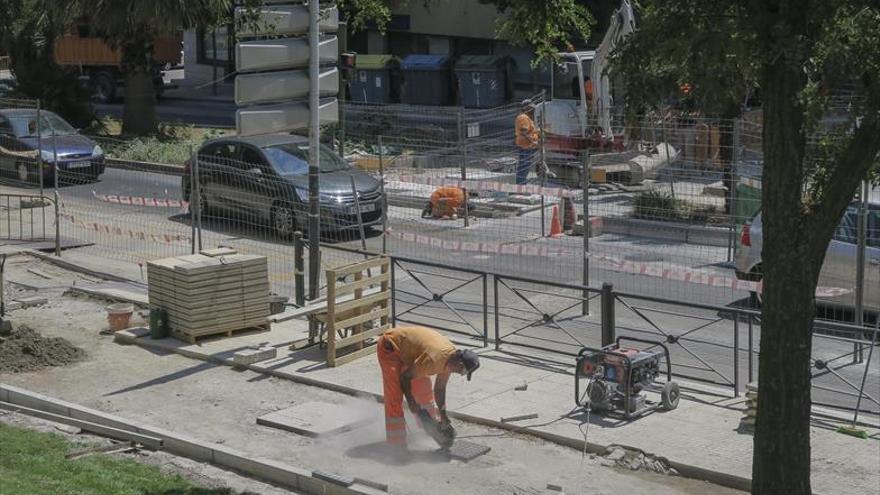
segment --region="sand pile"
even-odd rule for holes
[[[45,367],[62,366],[72,363],[84,357],[86,352],[62,338],[47,338],[23,324],[9,336],[0,337],[0,373],[11,373],[35,371]]]

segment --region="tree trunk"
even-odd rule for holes
[[[142,135],[156,133],[158,126],[158,122],[156,114],[156,97],[153,82],[154,67],[153,50],[155,34],[151,29],[136,30],[120,46],[122,56],[120,67],[125,80],[123,122],[123,134]]]
[[[152,73],[141,69],[137,69],[125,75],[123,122],[123,134],[144,135],[155,133],[158,127],[158,122],[156,112],[156,99]]]
[[[764,240],[762,254],[764,275],[759,370],[758,408],[754,441],[752,494],[811,495],[809,426],[811,402],[810,363],[815,290],[826,244],[818,252],[814,235],[806,225],[807,215],[802,200],[805,146],[804,111],[795,98],[805,82],[800,59],[781,56],[777,63],[765,67],[762,80],[764,125],[763,130],[764,167],[762,185],[762,209]]]

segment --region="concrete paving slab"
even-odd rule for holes
[[[491,451],[491,447],[464,440],[457,440],[448,451],[448,454],[451,459],[458,460],[464,462],[468,462]]]
[[[305,402],[261,416],[256,419],[257,424],[287,431],[310,437],[327,436],[352,430],[367,423],[366,418],[352,418],[352,409],[342,405],[323,402]]]

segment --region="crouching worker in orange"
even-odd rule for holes
[[[450,446],[454,437],[454,432],[446,412],[446,387],[451,373],[466,375],[469,382],[472,374],[480,365],[477,354],[469,350],[459,350],[445,337],[436,331],[425,327],[413,326],[390,329],[379,337],[377,353],[383,379],[386,428],[386,439],[389,444],[406,448],[406,428],[403,405],[404,397],[410,411],[419,418],[430,435],[444,447]],[[430,377],[436,375],[432,389]]]
[[[448,187],[444,186],[438,188],[432,193],[429,201],[422,213],[422,218],[426,218],[430,217],[437,218],[458,218],[459,210],[465,206],[465,193],[463,189],[456,187]]]

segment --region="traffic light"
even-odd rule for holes
[[[236,112],[236,126],[238,134],[244,136],[288,132],[307,128],[309,119],[309,68],[309,14],[307,6],[301,3],[279,4],[272,3],[261,7],[251,16],[241,6],[235,10],[239,21],[247,14],[247,22],[239,22],[238,36],[241,40],[235,46],[236,62],[235,101],[239,108]],[[338,122],[338,104],[336,98],[339,89],[338,52],[338,40],[334,34],[338,29],[338,9],[331,7],[323,11],[319,24],[321,35],[318,49],[320,62],[319,91],[322,99],[319,111],[322,124]]]

